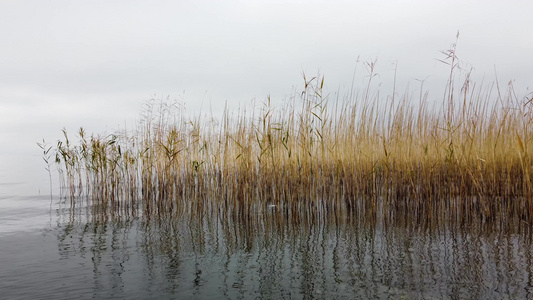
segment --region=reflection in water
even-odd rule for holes
[[[468,222],[439,219],[435,215],[425,218],[414,218],[406,212],[399,218],[400,214],[387,212],[377,203],[378,209],[362,209],[342,212],[320,213],[305,210],[298,214],[289,215],[283,208],[267,207],[259,213],[249,214],[231,213],[231,210],[197,210],[190,207],[176,214],[153,216],[125,216],[95,214],[92,207],[60,210],[57,234],[60,259],[75,261],[92,270],[91,293],[96,298],[108,297],[147,298],[193,296],[200,298],[359,298],[363,299],[374,298],[470,298],[474,299],[503,298],[533,298],[533,269],[530,225],[517,220],[505,223],[476,220]]]

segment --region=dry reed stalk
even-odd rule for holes
[[[514,214],[528,220],[533,219],[531,166],[531,154],[533,110],[530,102],[520,103],[511,89],[507,94],[498,93],[498,101],[492,101],[491,94],[476,90],[468,74],[459,92],[453,89],[457,62],[454,49],[447,53],[451,70],[442,110],[434,113],[428,106],[427,94],[420,94],[419,105],[413,106],[407,94],[400,98],[392,96],[380,104],[379,93],[371,93],[375,62],[367,64],[370,76],[363,95],[332,105],[323,93],[324,77],[304,78],[305,87],[298,104],[296,97],[279,111],[271,106],[269,98],[259,110],[259,115],[245,113],[233,118],[227,110],[220,121],[205,122],[199,118],[187,120],[176,103],[165,101],[149,103],[137,132],[117,134],[105,137],[93,136],[88,140],[82,128],[79,133],[80,144],[73,147],[64,129],[64,141],[58,141],[56,156],[72,198],[83,192],[82,183],[94,203],[110,209],[131,213],[141,207],[144,215],[158,215],[176,211],[188,211],[199,215],[206,210],[224,214],[231,213],[247,219],[271,206],[293,217],[303,212],[316,217],[320,215],[380,207],[422,213],[443,214],[464,218],[478,214],[489,220],[497,214]]]

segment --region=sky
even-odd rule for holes
[[[422,79],[431,99],[441,100],[449,68],[438,61],[460,33],[457,42],[457,55],[466,69],[473,68],[473,78],[488,83],[495,79],[504,84],[512,80],[519,95],[528,95],[533,87],[533,26],[531,1],[212,1],[59,0],[1,0],[0,6],[0,182],[22,182],[31,185],[35,177],[42,178],[44,168],[36,142],[44,139],[53,144],[60,138],[63,126],[73,135],[81,125],[90,133],[113,132],[117,128],[133,126],[146,100],[170,97],[184,102],[188,114],[220,113],[226,103],[232,110],[248,105],[253,100],[264,101],[268,95],[276,102],[286,99],[303,88],[302,72],[309,77],[319,74],[324,75],[326,92],[333,95],[349,90],[356,72],[355,86],[362,87],[368,75],[363,62],[377,61],[377,84],[386,89],[396,74],[397,88],[402,90],[408,86],[415,95]]]

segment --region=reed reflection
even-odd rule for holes
[[[92,285],[96,296],[127,293],[132,290],[139,290],[140,295],[168,295],[235,298],[260,296],[265,298],[298,297],[380,298],[391,297],[424,298],[531,298],[533,283],[531,232],[530,226],[519,218],[497,217],[490,222],[482,218],[473,218],[468,222],[455,216],[444,216],[436,210],[424,217],[399,209],[395,210],[376,199],[368,199],[349,209],[345,207],[334,211],[302,209],[297,212],[281,207],[265,207],[250,215],[238,210],[203,210],[193,203],[169,214],[129,216],[108,212],[104,214],[92,205],[59,210],[57,229],[59,253],[62,259],[77,261],[85,267],[92,268]]]

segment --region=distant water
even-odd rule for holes
[[[301,218],[297,223],[273,209],[253,221],[215,214],[154,217],[97,216],[83,205],[72,208],[68,199],[46,196],[19,197],[3,195],[0,200],[0,299],[290,299],[533,299],[533,253],[529,225],[509,231],[476,223],[469,227],[423,226],[409,223],[389,224],[348,217],[340,220],[312,219]]]

